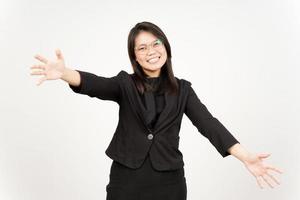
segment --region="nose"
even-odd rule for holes
[[[150,45],[148,48],[148,55],[152,55],[154,52],[155,54],[155,52],[154,48]]]

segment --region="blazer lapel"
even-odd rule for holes
[[[152,109],[150,108],[146,109],[140,97],[140,95],[136,87],[134,82],[130,76],[126,71],[124,71],[126,75],[126,76],[123,87],[125,88],[125,93],[129,100],[130,106],[135,115],[136,115],[147,129],[147,113]]]
[[[172,117],[171,118],[170,114],[174,107],[176,102],[176,96],[172,95],[168,93],[164,93],[165,103],[165,105],[162,111],[159,116],[157,121],[154,127],[154,131],[157,131],[170,121]]]

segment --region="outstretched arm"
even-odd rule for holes
[[[31,71],[31,75],[44,75],[39,80],[37,85],[43,84],[42,83],[47,80],[54,80],[61,79],[68,83],[70,88],[76,93],[85,94],[91,97],[96,97],[103,100],[111,100],[120,103],[120,84],[118,80],[118,76],[110,77],[97,76],[97,75],[91,73],[78,70],[74,70],[66,67],[64,58],[60,50],[58,48],[56,51],[57,60],[49,60],[39,54],[34,57],[42,63],[36,64],[30,68],[36,70],[32,72]]]
[[[269,186],[273,188],[273,186],[268,179],[270,178],[279,185],[279,182],[267,171],[270,170],[275,171],[279,173],[283,172],[274,167],[270,165],[265,165],[262,159],[266,158],[271,154],[253,154],[247,151],[229,131],[214,117],[211,114],[206,107],[200,100],[196,94],[192,87],[189,88],[189,93],[185,111],[185,113],[192,122],[197,128],[199,132],[207,138],[215,147],[223,157],[230,155],[232,155],[238,159],[243,162],[248,171],[255,177],[260,188],[263,188],[263,181],[265,181]]]

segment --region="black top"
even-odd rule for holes
[[[126,166],[133,169],[139,168],[143,163],[149,153],[153,167],[157,170],[163,171],[181,168],[184,165],[182,152],[178,149],[180,139],[179,134],[183,113],[187,116],[202,135],[206,137],[214,146],[223,157],[229,156],[228,149],[239,141],[226,129],[218,119],[211,114],[203,103],[202,103],[193,89],[190,82],[184,79],[179,79],[175,77],[179,86],[179,91],[178,95],[164,93],[165,104],[161,112],[160,94],[153,92],[145,92],[141,98],[131,75],[122,70],[116,76],[110,77],[99,76],[91,73],[77,70],[80,73],[81,81],[79,86],[70,86],[73,91],[82,94],[101,99],[114,101],[119,104],[119,122],[112,139],[108,147],[105,152],[110,158],[121,163]],[[150,78],[148,82],[155,84],[156,78]],[[147,127],[155,125],[153,131]]]
[[[146,94],[142,95],[142,99],[145,107],[149,106],[148,107],[153,110],[153,115],[150,115],[148,127],[151,129],[153,129],[156,121],[157,121],[158,118],[165,105],[164,93],[161,91],[159,87],[161,82],[162,77],[149,77],[148,79],[147,77],[147,82],[153,89],[150,91],[144,93]],[[152,100],[153,102],[154,103],[152,106],[152,102],[147,102]],[[154,98],[154,102],[152,98]],[[146,98],[150,97],[149,98],[149,99]]]

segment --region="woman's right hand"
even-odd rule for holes
[[[35,71],[31,72],[31,75],[45,75],[41,78],[40,78],[37,84],[38,85],[42,84],[45,80],[54,80],[62,78],[66,68],[64,59],[62,54],[60,50],[58,48],[56,51],[57,60],[51,61],[47,59],[40,55],[35,55],[35,58],[41,62],[43,63],[41,64],[37,64],[32,66],[31,69],[38,69],[38,71]]]

